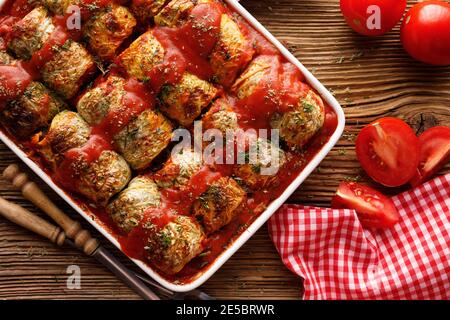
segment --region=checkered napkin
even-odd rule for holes
[[[396,196],[393,200],[400,213],[401,221],[391,230],[375,230],[363,229],[354,210],[338,210],[286,205],[270,220],[269,229],[273,240],[286,266],[304,279],[304,299],[450,299],[450,173],[427,183],[416,189]]]

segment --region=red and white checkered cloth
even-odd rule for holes
[[[416,189],[396,196],[393,200],[400,213],[401,221],[391,230],[373,230],[363,229],[354,210],[338,210],[286,205],[270,220],[269,229],[273,240],[286,266],[304,279],[304,299],[450,299],[450,173],[427,183]]]

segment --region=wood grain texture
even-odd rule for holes
[[[361,128],[371,121],[383,116],[395,116],[405,119],[419,132],[433,125],[450,125],[450,69],[426,66],[411,60],[403,50],[399,38],[399,27],[384,37],[370,39],[356,35],[347,27],[340,14],[338,0],[290,0],[280,1],[242,0],[243,5],[272,32],[330,89],[345,108],[348,123],[343,137],[319,168],[292,197],[291,202],[327,206],[340,180],[355,179],[371,183],[361,170],[355,156],[354,139]],[[136,295],[94,260],[83,256],[71,248],[60,249],[0,218],[0,299],[137,299]],[[263,228],[201,289],[219,298],[256,299],[298,299],[301,295],[301,280],[289,272],[282,264],[267,233],[267,228]],[[68,290],[66,268],[72,264],[80,266],[82,274],[81,290]],[[0,194],[9,200],[14,201],[35,212],[37,211],[4,181],[0,180]],[[0,170],[19,160],[4,145],[0,145]],[[67,212],[71,211],[56,195],[40,183],[52,199]],[[137,270],[120,252],[103,241],[125,264]],[[384,190],[392,195],[402,190]],[[100,238],[99,234],[90,228],[94,235]],[[442,171],[450,172],[450,165]],[[72,213],[72,218],[80,219]],[[410,5],[417,1],[409,1]]]

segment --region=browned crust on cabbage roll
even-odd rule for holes
[[[49,15],[48,11],[43,7],[37,7],[29,13],[20,21],[12,26],[12,38],[8,44],[9,49],[20,59],[29,60],[36,51],[40,50],[45,43],[50,37],[51,33],[55,30],[55,26],[53,24],[52,19]]]
[[[161,197],[157,186],[151,178],[146,176],[138,176],[131,181],[127,188],[120,193],[107,207],[107,212],[111,217],[116,226],[123,232],[128,233],[140,224],[144,216],[145,211],[150,208],[155,208],[159,206],[161,201]]]
[[[66,110],[56,115],[52,121],[49,129],[43,140],[38,143],[39,150],[50,165],[51,163],[55,169],[64,159],[64,154],[69,150],[73,148],[81,147],[89,140],[91,129],[87,123],[82,119],[80,115],[74,112]]]
[[[11,101],[7,104],[6,108],[2,110],[0,120],[10,133],[22,139],[29,138],[33,133],[42,128],[48,127],[54,116],[67,107],[65,103],[58,97],[50,91],[42,84],[38,82],[32,82],[27,88],[21,97],[17,100]]]
[[[324,125],[325,117],[325,111],[322,99],[311,89],[303,94],[298,103],[292,110],[281,114],[276,114],[273,118],[271,122],[272,127],[279,130],[280,136],[292,150],[300,150],[310,141],[312,137],[316,135]]]
[[[58,48],[56,53],[51,60],[45,64],[41,71],[42,78],[47,85],[58,93],[64,98],[69,99],[73,98],[87,79],[92,75],[96,68],[96,65],[93,58],[84,47],[74,41],[68,40],[62,47]]]
[[[236,216],[240,214],[246,203],[246,193],[235,180],[229,177],[224,177],[211,185],[206,192],[199,197],[193,204],[193,214],[204,227],[207,233],[210,234],[217,231],[231,222]]]
[[[182,78],[180,83],[173,85],[164,85],[159,96],[161,103],[162,101],[161,109],[168,117],[186,127],[192,125],[195,119],[199,117],[204,109],[209,106],[218,93],[218,90],[211,84],[206,81],[202,80],[196,76],[189,73],[185,73]]]
[[[164,6],[169,0],[132,0],[131,2],[130,9],[139,23],[146,25],[151,22],[153,17],[159,13]]]
[[[172,155],[169,160],[165,163],[163,168],[156,173],[154,178],[157,185],[161,188],[170,188],[179,189],[187,185],[189,181],[202,167],[202,162],[201,155],[197,154],[190,150],[181,150],[183,151]]]
[[[280,178],[278,174],[279,170],[288,162],[288,155],[280,148],[269,141],[264,139],[258,138],[256,143],[252,143],[251,150],[257,155],[256,159],[252,159],[248,149],[245,158],[245,164],[239,164],[234,167],[234,176],[240,180],[244,184],[254,191],[268,189],[278,185]]]
[[[154,67],[163,62],[165,51],[162,45],[154,36],[151,31],[148,31],[139,37],[125,50],[119,55],[118,60],[120,63],[130,76],[134,77],[141,81],[145,81],[148,80],[148,74]]]
[[[141,170],[147,168],[158,155],[168,146],[171,141],[172,135],[172,124],[161,114],[152,110],[147,110],[142,113],[134,120],[129,123],[125,128],[114,137],[114,143],[121,155],[122,155],[134,170]]]
[[[153,224],[146,227],[151,230],[147,245],[145,248],[149,259],[155,267],[167,274],[171,275],[179,273],[189,262],[203,251],[203,243],[205,236],[200,226],[191,217],[183,216],[177,216],[173,221],[169,223],[161,229],[156,228]]]
[[[117,51],[124,41],[131,35],[136,24],[136,20],[127,8],[113,3],[93,16],[85,25],[83,31],[84,34],[92,51],[100,58],[106,61],[112,61],[116,56]]]
[[[156,15],[154,19],[156,25],[160,26],[169,27],[174,27],[179,26],[185,22],[189,17],[189,12],[195,5],[199,1],[193,0],[172,0],[160,11],[158,15]]]
[[[106,206],[111,197],[123,190],[131,179],[131,171],[126,161],[120,155],[113,151],[105,150],[100,155],[98,159],[90,163],[86,162],[83,158],[78,158],[70,165],[75,175],[71,178],[76,182],[75,191],[93,201],[94,203],[103,207]]]
[[[238,24],[227,14],[223,14],[221,19],[220,36],[218,41],[210,57],[210,63],[214,74],[214,78],[216,82],[226,87],[230,87],[234,82],[241,71],[246,67],[253,57],[254,50],[249,42],[239,28]]]

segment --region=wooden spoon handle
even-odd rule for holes
[[[30,181],[25,173],[21,172],[17,164],[12,164],[5,169],[3,173],[4,178],[10,181],[16,189],[21,190],[23,196],[34,204],[50,216],[65,232],[68,237],[74,240],[76,247],[91,256],[99,246],[99,242],[94,238],[90,234],[87,230],[84,230],[79,222],[73,220],[63,212],[52,202],[34,182]]]
[[[65,233],[58,227],[51,224],[22,207],[8,201],[1,197],[0,198],[0,215],[1,215],[12,222],[23,227],[48,239],[59,246],[61,246],[64,244],[66,237]]]

